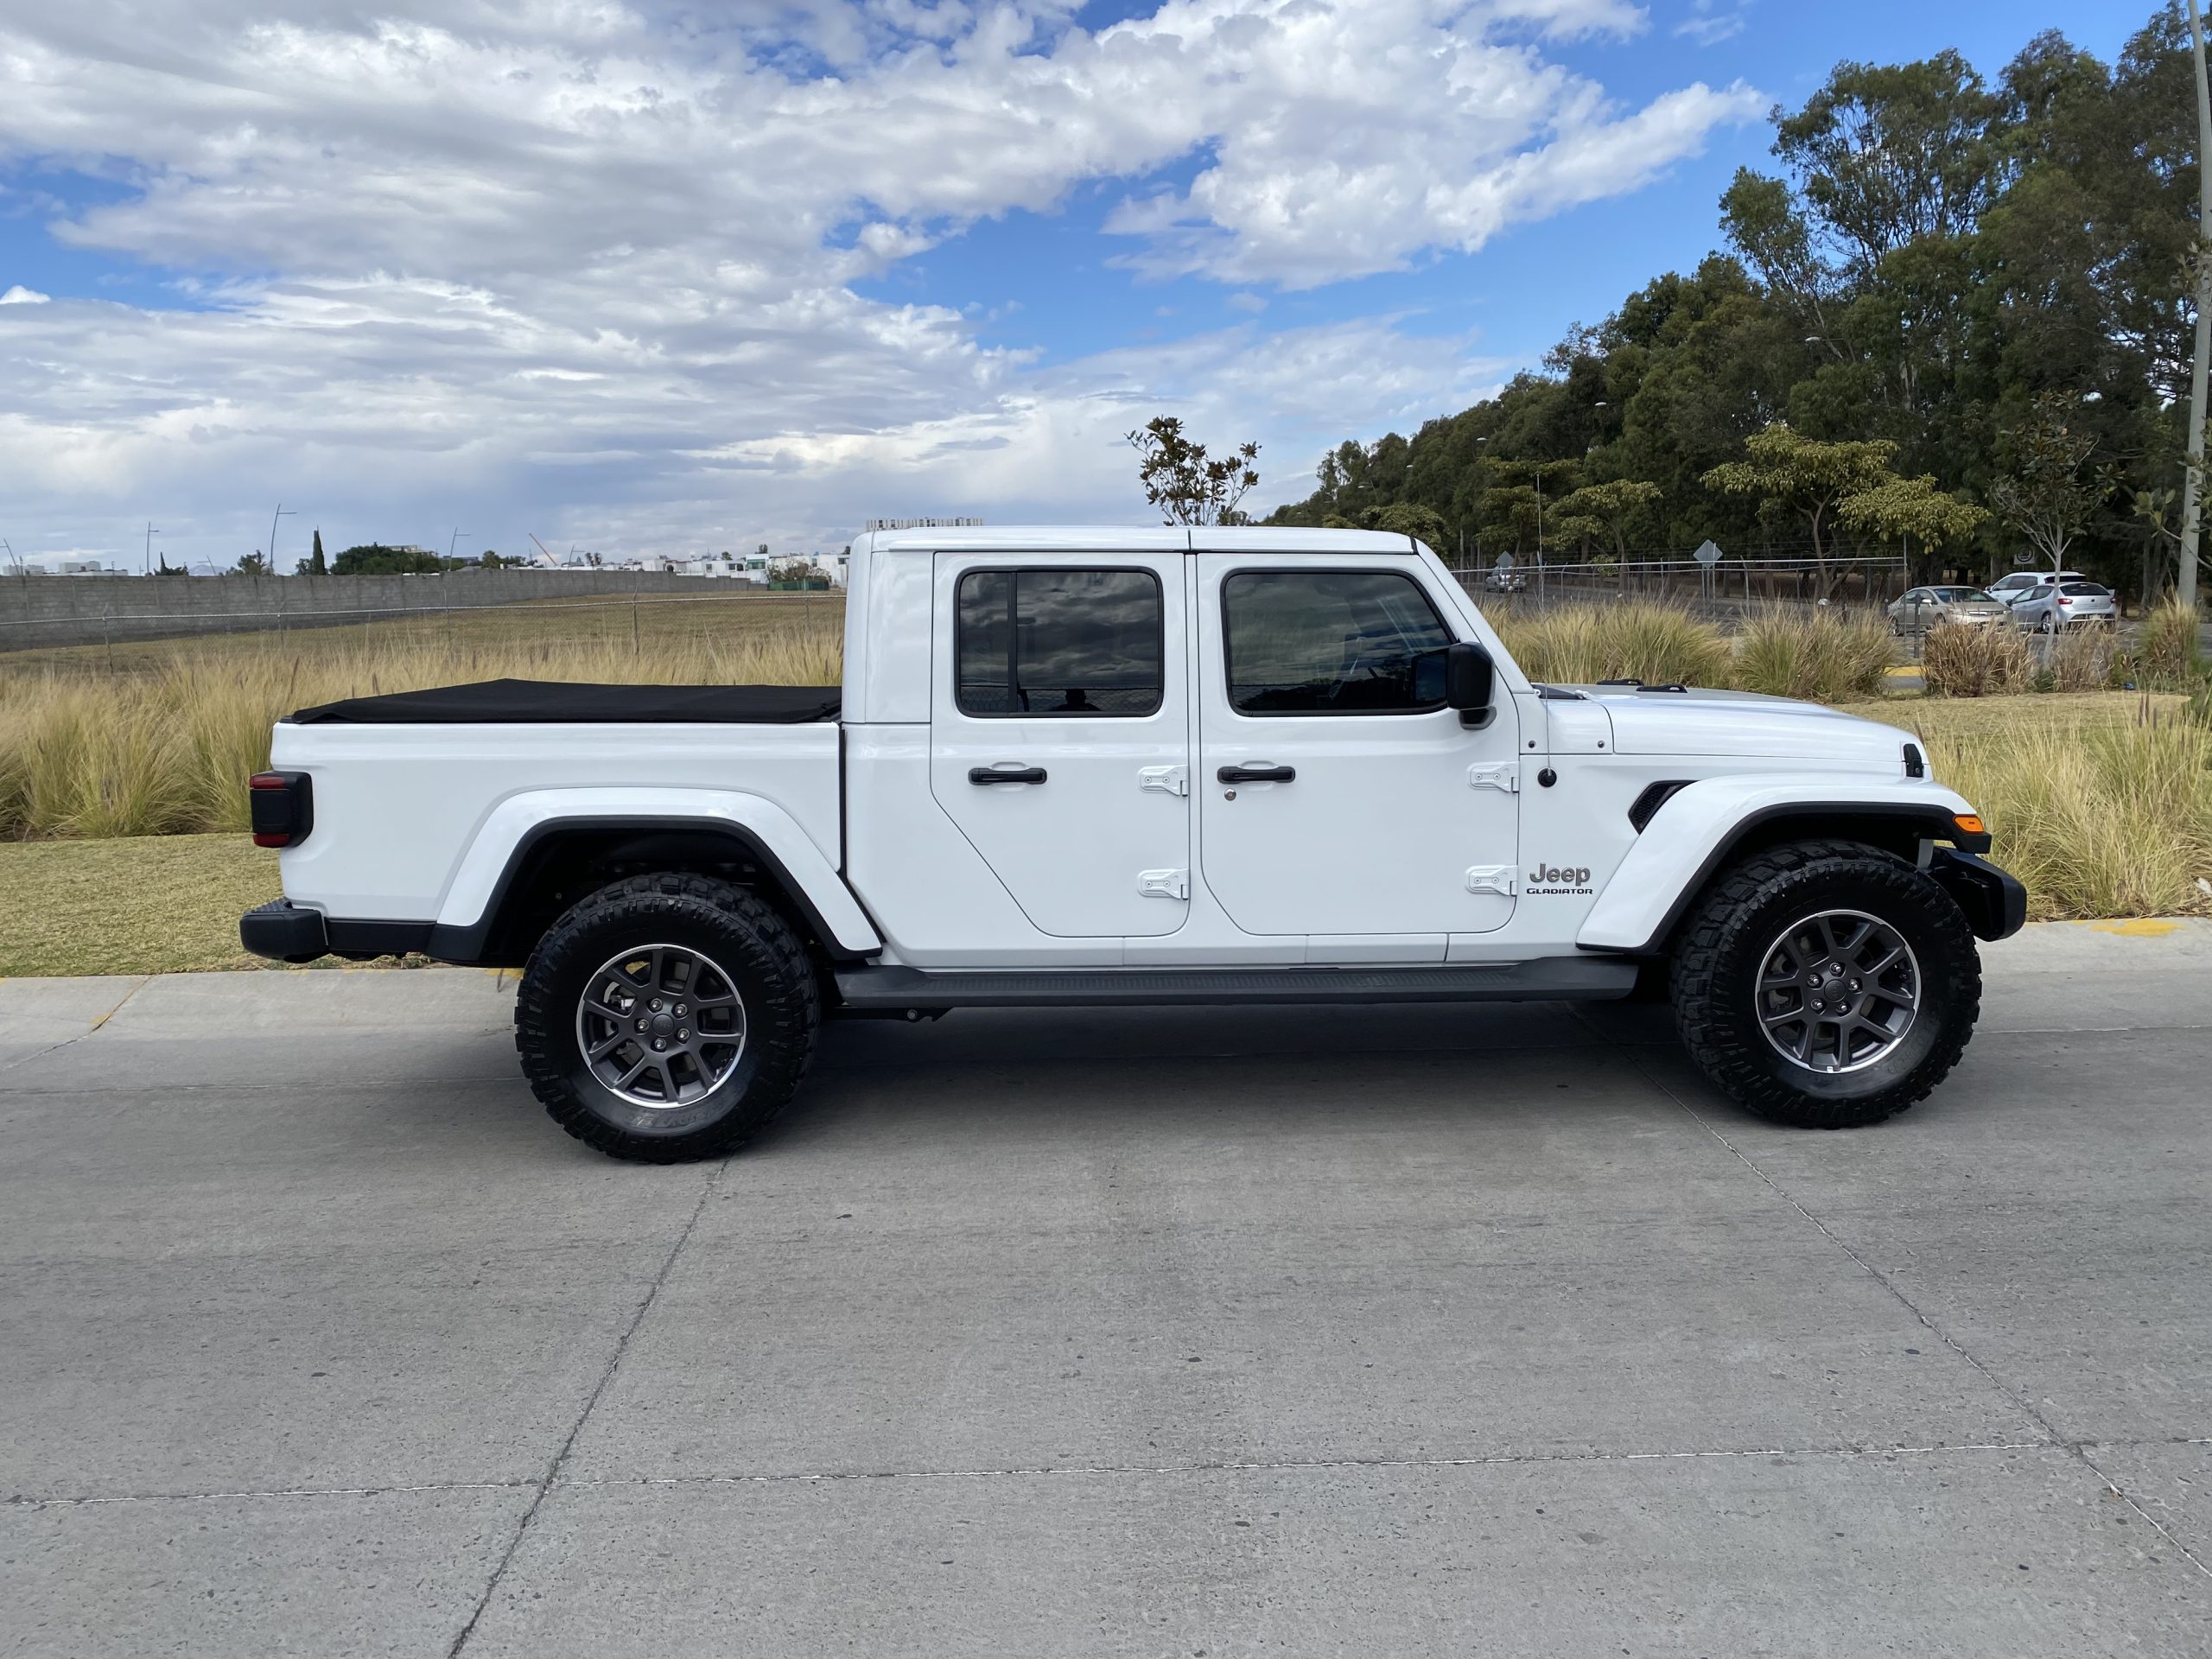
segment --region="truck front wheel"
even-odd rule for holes
[[[1978,1016],[1981,974],[1974,938],[1959,907],[1936,881],[1902,859],[1859,842],[1825,842],[1789,844],[1760,852],[1723,873],[1701,893],[1674,950],[1671,977],[1677,1025],[1693,1058],[1719,1087],[1761,1117],[1798,1127],[1835,1128],[1864,1126],[1898,1114],[1923,1098],[1957,1065]]]
[[[804,947],[777,913],[741,887],[700,875],[671,873],[626,879],[591,894],[566,912],[541,939],[524,971],[516,1005],[517,1044],[531,1090],[568,1133],[615,1157],[669,1163],[728,1154],[766,1124],[792,1095],[810,1059],[820,1016],[818,988]]]

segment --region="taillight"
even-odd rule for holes
[[[306,837],[312,827],[312,793],[310,775],[297,772],[270,772],[254,774],[249,780],[250,820],[255,845],[278,849],[294,845]]]
[[[2061,607],[2069,606],[2075,601],[2069,597],[2062,594],[2056,601]]]

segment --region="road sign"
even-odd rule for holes
[[[1718,563],[1723,556],[1721,550],[1713,541],[1707,539],[1695,550],[1694,556],[1700,564],[1709,568]]]

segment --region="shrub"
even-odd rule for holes
[[[2033,683],[2036,669],[2025,642],[2013,628],[2004,625],[1980,629],[1943,623],[1927,632],[1923,643],[1922,665],[1924,690],[1930,696],[1976,696],[2024,691]]]
[[[1613,603],[1567,606],[1533,613],[1521,608],[1487,613],[1515,659],[1535,681],[1571,684],[1632,677],[1650,683],[1726,684],[1731,657],[1728,643],[1717,628],[1675,606],[1649,601],[1630,601]]]
[[[2050,677],[2050,686],[2037,688],[2063,692],[2100,690],[2113,683],[2113,669],[2119,654],[2115,633],[2108,627],[2086,626],[2051,638],[2042,666]]]
[[[1878,614],[1825,611],[1793,611],[1774,607],[1753,616],[1741,638],[1735,663],[1735,683],[1741,689],[1770,695],[1834,702],[1873,696],[1882,690],[1885,671],[1894,659],[1896,647],[1886,620]]]
[[[2127,722],[2098,726],[2055,712],[2048,717],[2027,714],[2001,736],[1923,737],[1936,777],[1967,796],[1990,823],[1995,840],[1992,857],[2028,886],[2031,914],[2038,918],[2202,913],[2212,906],[2196,882],[2212,874],[2212,730],[2180,715],[2152,712]]]
[[[2191,690],[2208,667],[2201,647],[2198,613],[2171,594],[2146,613],[2136,656],[2144,684],[2163,689]]]

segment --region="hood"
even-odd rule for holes
[[[1603,706],[1612,722],[1615,753],[1626,755],[1731,755],[1783,758],[1810,762],[1824,769],[1835,766],[1897,775],[1903,766],[1902,747],[1910,735],[1897,728],[1836,711],[1821,704],[1741,692],[1695,689],[1686,691],[1638,690],[1626,687],[1595,685],[1572,688]]]

